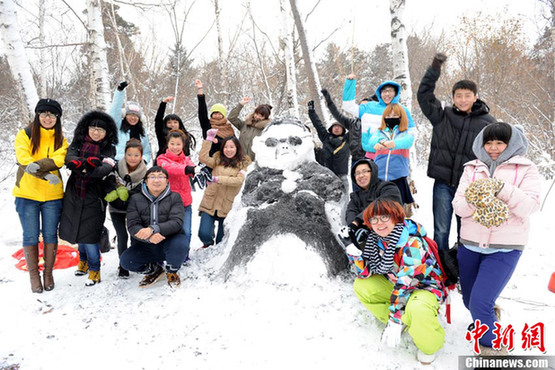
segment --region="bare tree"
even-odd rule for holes
[[[288,115],[295,117],[299,117],[299,113],[297,89],[296,73],[292,35],[289,19],[289,9],[286,0],[280,0],[280,11],[282,19],[281,26],[281,50],[283,50],[284,60],[286,75],[286,84],[287,88],[286,95],[286,110]]]
[[[91,67],[91,90],[92,94],[91,99],[91,106],[97,109],[103,110],[107,110],[109,105],[110,99],[109,73],[107,59],[107,48],[104,36],[104,26],[102,20],[102,13],[100,0],[88,0],[87,5],[88,27],[89,43]]]
[[[401,99],[404,105],[411,111],[412,107],[412,93],[409,69],[406,31],[404,23],[404,16],[405,0],[390,0],[391,25],[392,55],[394,78],[401,86]]]

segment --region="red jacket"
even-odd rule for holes
[[[184,206],[186,207],[192,204],[192,199],[190,181],[192,174],[186,175],[185,172],[185,167],[190,166],[195,166],[191,159],[182,152],[178,156],[172,153],[168,150],[166,150],[165,154],[161,154],[157,159],[157,164],[168,172],[169,176],[169,182],[171,190],[180,194]]]

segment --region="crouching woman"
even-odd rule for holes
[[[154,166],[145,173],[145,181],[140,192],[131,196],[127,210],[127,224],[129,233],[132,237],[131,246],[120,256],[120,264],[126,270],[143,273],[145,276],[138,286],[145,287],[153,284],[162,277],[164,270],[163,266],[165,261],[165,269],[168,283],[172,288],[181,285],[178,271],[189,252],[188,242],[182,228],[184,216],[184,207],[180,195],[171,191],[168,181],[168,172],[160,166]]]
[[[431,363],[435,358],[435,353],[443,346],[445,333],[437,318],[440,303],[444,300],[440,269],[432,253],[421,237],[426,234],[422,226],[409,219],[405,219],[403,207],[397,202],[387,199],[377,199],[369,205],[363,213],[364,223],[371,230],[362,253],[363,258],[370,273],[367,279],[356,278],[354,285],[355,293],[364,306],[378,319],[387,325],[382,335],[382,340],[388,347],[396,347],[400,342],[401,334],[405,325],[418,350],[417,359],[423,363]]]

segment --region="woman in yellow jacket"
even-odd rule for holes
[[[31,281],[31,288],[34,293],[42,293],[43,289],[38,266],[39,253],[38,248],[39,231],[42,231],[44,247],[43,253],[44,259],[44,290],[50,291],[55,287],[52,272],[56,257],[58,239],[57,232],[62,206],[63,186],[59,170],[64,164],[68,145],[67,140],[63,137],[61,121],[62,109],[59,103],[51,99],[40,99],[36,107],[34,120],[24,129],[19,131],[15,139],[16,158],[19,167],[17,173],[16,184],[12,192],[15,197],[15,204],[23,230],[23,246],[25,258]]]
[[[218,229],[216,237],[216,244],[222,240],[224,232],[223,225],[224,220],[231,208],[235,197],[239,192],[244,181],[247,168],[251,162],[250,156],[244,154],[238,139],[234,136],[229,136],[221,140],[220,150],[211,157],[209,155],[212,142],[216,137],[217,129],[211,129],[207,131],[207,136],[202,145],[199,155],[200,162],[205,164],[212,169],[212,182],[207,186],[199,208],[201,218],[200,223],[198,236],[203,243],[203,248],[207,247],[214,244],[214,227],[215,221],[218,221]]]

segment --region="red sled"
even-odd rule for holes
[[[79,263],[79,255],[78,251],[74,248],[70,246],[66,245],[58,245],[56,256],[56,260],[53,269],[64,269],[69,268],[75,266]],[[23,271],[28,271],[24,255],[23,248],[11,255],[19,261],[15,265],[16,268]],[[39,270],[44,270],[43,245],[42,240],[39,244]]]

